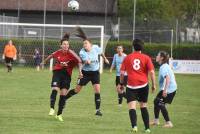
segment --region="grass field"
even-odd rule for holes
[[[51,78],[51,73],[47,70],[37,72],[32,69],[27,69],[15,68],[14,73],[6,73],[5,69],[1,66],[0,71],[0,134],[130,134],[130,124],[126,102],[124,100],[122,108],[117,106],[117,96],[114,85],[115,73],[111,74],[107,71],[101,76],[102,106],[103,117],[98,117],[94,116],[95,111],[93,90],[91,84],[88,84],[80,93],[69,100],[64,111],[64,123],[59,122],[52,117],[48,117],[49,107],[50,84]],[[174,123],[174,128],[170,129],[164,129],[160,126],[151,128],[153,134],[200,134],[200,75],[176,75],[178,86],[178,92],[172,105],[168,106],[172,122]],[[138,134],[143,133],[144,128],[139,109],[137,110],[138,118],[138,126],[139,130]],[[153,119],[153,98],[155,95],[150,94],[149,101],[149,106],[150,118]],[[76,72],[73,76],[72,86],[73,88],[76,81]],[[163,124],[163,119],[161,115],[161,124]]]

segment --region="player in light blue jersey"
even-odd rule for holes
[[[82,30],[81,28],[77,28],[78,34],[77,36],[82,38],[83,40],[83,48],[81,49],[79,54],[82,60],[83,64],[82,73],[83,75],[80,79],[79,77],[78,83],[75,89],[70,90],[68,94],[66,95],[66,99],[68,99],[72,96],[80,92],[83,86],[84,86],[89,82],[91,81],[92,84],[95,92],[95,98],[96,114],[94,115],[101,116],[102,116],[102,114],[100,110],[101,99],[100,94],[100,83],[99,64],[99,55],[102,56],[105,62],[105,63],[109,64],[109,62],[105,56],[104,55],[101,48],[97,45],[92,45],[91,41],[87,38],[85,34]]]
[[[110,71],[111,73],[114,68],[116,69],[116,78],[115,82],[116,86],[116,90],[118,93],[118,103],[120,107],[122,105],[123,97],[127,98],[126,97],[125,91],[120,88],[120,68],[122,63],[124,59],[127,55],[124,53],[123,52],[123,48],[120,44],[118,47],[117,45],[117,53],[115,54],[114,55],[111,67],[110,66]],[[127,74],[124,78],[124,83],[123,83],[126,87],[127,81]]]
[[[155,119],[149,124],[154,125],[159,125],[159,115],[160,111],[161,111],[166,122],[164,126],[162,127],[169,128],[173,127],[173,125],[171,121],[170,120],[167,109],[166,108],[166,104],[171,104],[176,93],[177,87],[177,86],[174,74],[171,68],[168,63],[169,59],[169,55],[166,52],[162,51],[160,52],[159,52],[156,58],[156,63],[157,61],[160,65],[159,74],[159,86],[160,90],[157,96],[154,100],[154,113]]]

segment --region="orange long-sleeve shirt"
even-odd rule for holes
[[[6,45],[4,49],[4,53],[5,57],[14,58],[16,56],[17,52],[17,51],[14,45]]]

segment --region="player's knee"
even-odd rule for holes
[[[147,107],[147,103],[141,102],[140,104],[140,108],[143,108]]]

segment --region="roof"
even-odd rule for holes
[[[77,0],[79,2],[79,6],[80,6],[79,12],[94,13],[100,13],[104,14],[105,13],[105,9],[106,1],[107,1],[107,13],[110,14],[116,12],[116,0]],[[18,10],[18,7],[20,10],[29,11],[43,11],[44,7],[44,0],[0,0],[0,9],[3,10]],[[64,12],[68,12],[67,6],[68,0],[46,0],[46,9],[47,11],[51,11],[60,12],[61,10],[62,5],[62,1],[63,1],[63,8]]]

